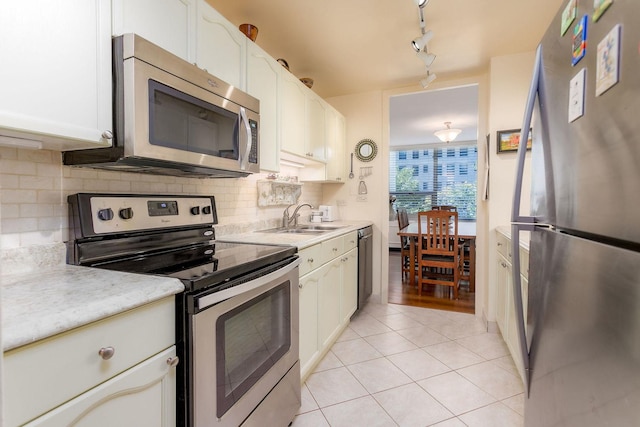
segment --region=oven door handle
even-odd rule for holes
[[[279,269],[270,273],[245,283],[217,292],[212,293],[201,297],[196,297],[196,305],[199,311],[216,304],[238,295],[242,294],[261,287],[268,284],[273,281],[288,274],[297,268],[298,268],[301,259],[297,258],[294,261]]]

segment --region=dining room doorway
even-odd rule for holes
[[[459,221],[476,222],[478,186],[478,84],[472,84],[458,87],[405,94],[389,97],[389,254],[388,303],[410,305],[471,313],[475,312],[475,292],[466,280],[461,283],[458,299],[454,300],[449,295],[449,290],[440,286],[427,286],[419,297],[416,285],[401,271],[400,240],[397,234],[398,230],[396,211],[401,207],[407,210],[410,220],[416,221],[418,211],[430,210],[433,205],[455,205],[459,213]],[[437,136],[438,131],[455,128],[455,137],[445,136],[444,140]]]

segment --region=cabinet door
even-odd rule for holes
[[[279,154],[280,150],[279,135],[278,91],[279,87],[280,73],[283,67],[255,44],[247,41],[247,92],[260,100],[260,170],[266,171],[279,172]]]
[[[353,248],[341,257],[342,265],[341,290],[342,291],[341,300],[341,324],[349,323],[350,318],[357,309],[358,299],[358,248]]]
[[[29,138],[37,142],[27,141],[24,146],[38,146],[39,141],[44,148],[61,149],[87,148],[110,145],[108,132],[112,132],[111,57],[111,0],[60,0],[55,2],[27,1],[0,1],[0,57],[4,59],[0,71],[0,81],[4,83],[0,100],[0,134],[12,137]]]
[[[301,376],[304,378],[313,364],[319,350],[318,343],[318,290],[319,274],[315,271],[300,278],[299,285],[300,290],[299,295],[299,299],[300,303],[299,308],[300,318],[299,333],[299,345],[301,372]]]
[[[197,15],[196,62],[199,67],[205,69],[211,74],[236,87],[245,90],[245,69],[247,37],[213,8],[207,4],[205,0],[198,0],[197,9]]]
[[[176,401],[176,379],[175,368],[171,363],[177,355],[174,346],[147,360],[27,424],[25,426],[52,426],[72,425],[80,427],[153,426],[171,427],[175,425]]]
[[[497,256],[496,271],[496,320],[505,341],[508,333],[507,306],[507,302],[510,295],[511,283],[511,264],[500,255]]]
[[[306,98],[305,147],[305,153],[307,157],[317,161],[326,161],[326,156],[325,150],[326,144],[326,128],[325,105],[321,98],[307,90]]]
[[[326,177],[327,181],[338,182],[345,182],[345,161],[344,157],[345,153],[345,120],[343,116],[332,108],[327,108],[327,156]]]
[[[342,263],[339,257],[324,265],[319,269],[320,277],[318,288],[318,309],[319,313],[318,320],[319,346],[323,348],[329,345],[337,332],[341,324],[341,309],[340,305],[341,293],[341,285]]]
[[[135,33],[187,61],[191,63],[195,62],[195,19],[196,13],[195,0],[113,0],[113,35],[117,36],[127,33]]]
[[[301,82],[289,72],[283,71],[281,74],[280,103],[281,101],[281,150],[300,156],[306,157],[305,142],[305,88]]]

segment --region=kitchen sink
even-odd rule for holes
[[[340,226],[316,225],[312,224],[303,224],[293,227],[287,227],[289,228],[281,227],[263,230],[257,231],[260,232],[266,233],[287,234],[319,234],[332,231],[343,227]]]

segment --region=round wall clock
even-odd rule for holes
[[[369,139],[362,139],[356,144],[355,153],[356,157],[361,161],[368,162],[373,160],[377,154],[377,145],[373,140]]]

